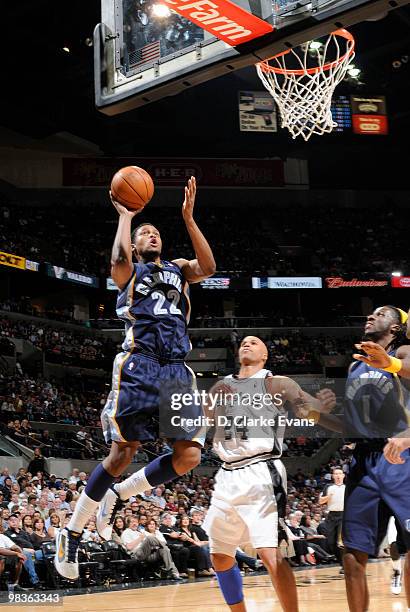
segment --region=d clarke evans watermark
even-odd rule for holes
[[[179,413],[191,407],[201,405],[206,408],[207,414],[194,417],[188,417],[181,414],[173,414],[170,418],[171,427],[180,427],[184,429],[191,427],[203,427],[207,428],[220,427],[224,428],[231,424],[238,427],[315,427],[315,420],[307,418],[290,416],[286,413],[280,414],[283,409],[284,402],[281,394],[277,393],[273,395],[269,393],[227,393],[221,391],[209,394],[206,390],[199,391],[195,390],[187,393],[173,393],[170,398],[170,409]],[[240,413],[241,408],[245,409],[250,413],[246,414]],[[219,408],[222,408],[225,414],[217,414]],[[239,413],[235,414],[236,409]]]

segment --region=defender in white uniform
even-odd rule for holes
[[[240,369],[238,376],[229,376],[210,389],[210,396],[225,398],[210,411],[211,401],[207,407],[207,414],[215,423],[214,449],[223,463],[215,478],[215,485],[210,508],[203,526],[209,536],[211,556],[221,589],[227,603],[232,611],[241,612],[246,611],[242,588],[242,581],[235,559],[235,551],[240,544],[251,542],[268,571],[284,612],[298,612],[297,592],[293,573],[288,563],[283,560],[278,549],[278,518],[284,516],[286,501],[286,474],[284,466],[280,459],[287,412],[286,407],[292,407],[295,416],[312,417],[324,408],[319,400],[302,391],[296,382],[286,377],[276,376],[264,368],[268,355],[266,346],[259,337],[249,336],[242,341],[239,351]]]

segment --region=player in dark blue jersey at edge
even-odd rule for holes
[[[72,518],[65,529],[60,530],[56,542],[55,567],[62,576],[74,580],[78,578],[78,546],[84,526],[97,510],[97,527],[101,537],[110,540],[113,519],[123,500],[182,475],[196,467],[200,462],[203,439],[197,431],[187,432],[181,429],[174,440],[173,452],[159,457],[121,483],[112,485],[128,466],[142,440],[155,440],[158,436],[153,420],[158,414],[162,391],[176,381],[190,391],[194,384],[194,374],[184,363],[184,359],[191,347],[187,332],[190,310],[188,291],[189,283],[199,282],[215,273],[215,263],[211,248],[193,218],[196,189],[195,177],[191,177],[185,190],[182,214],[196,256],[194,260],[178,259],[167,261],[161,259],[162,242],[158,229],[147,222],[138,226],[131,236],[131,221],[138,211],[131,211],[112,199],[113,204],[119,214],[119,221],[111,258],[111,274],[118,288],[117,315],[126,322],[126,334],[122,352],[114,359],[112,388],[101,416],[105,439],[111,446],[110,454],[93,472],[76,505]],[[202,407],[194,402],[190,417],[201,415]],[[133,255],[137,258],[137,263],[133,263]]]
[[[355,360],[350,367],[346,384],[343,419],[330,415],[320,414],[318,421],[322,426],[341,432],[355,444],[347,481],[342,534],[345,551],[344,562],[347,595],[350,612],[366,612],[369,608],[369,595],[366,577],[366,564],[370,555],[376,555],[391,515],[395,516],[402,528],[404,542],[407,551],[404,569],[404,579],[408,609],[410,611],[410,429],[407,414],[410,380],[410,347],[406,338],[406,322],[409,316],[401,309],[391,306],[378,307],[366,320],[364,341],[354,346],[362,352],[352,355]]]

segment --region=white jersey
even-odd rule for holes
[[[217,404],[215,408],[215,432],[213,442],[213,448],[221,460],[237,468],[265,457],[277,458],[281,456],[285,426],[280,423],[279,415],[283,418],[287,416],[280,398],[272,397],[265,384],[266,378],[273,376],[269,370],[262,369],[250,377],[241,379],[231,375],[224,378],[224,382],[233,389],[232,396],[225,404]]]

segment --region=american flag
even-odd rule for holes
[[[146,45],[139,49],[138,49],[131,53],[129,58],[131,66],[135,66],[147,63],[152,62],[160,58],[160,41],[156,41]]]

